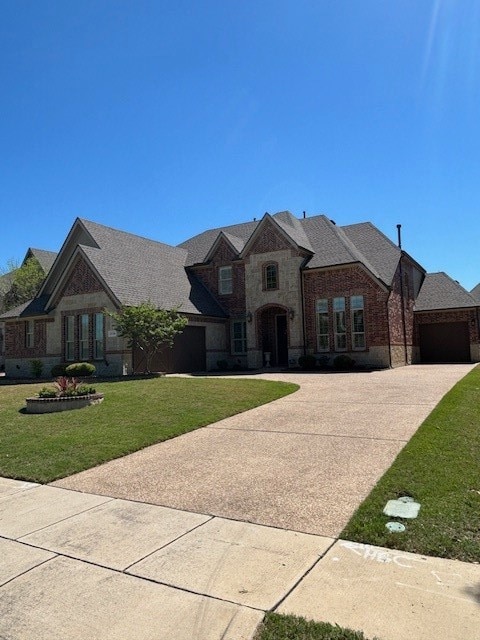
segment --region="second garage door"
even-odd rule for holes
[[[422,362],[430,363],[435,362],[439,363],[471,362],[470,351],[469,328],[467,322],[451,322],[449,323],[425,324],[420,326],[420,353]]]
[[[205,371],[206,367],[206,354],[205,331],[205,327],[191,327],[187,326],[182,333],[175,337],[173,348],[167,348],[161,353],[157,354],[152,363],[151,368],[152,371],[162,371],[170,373]],[[145,358],[143,354],[140,350],[135,350],[133,355],[134,361],[134,370],[137,374],[143,372],[145,368]]]

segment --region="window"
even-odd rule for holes
[[[232,266],[224,266],[219,268],[219,281],[218,286],[219,290],[219,294],[225,295],[226,294],[231,294],[233,289],[232,280]]]
[[[75,318],[72,314],[72,316],[65,316],[65,361],[72,361],[75,359],[74,338],[74,322]]]
[[[273,290],[278,289],[278,269],[277,264],[268,264],[264,266],[264,290]]]
[[[25,347],[28,348],[32,348],[34,345],[34,324],[33,320],[30,320],[25,322]]]
[[[330,346],[329,343],[329,333],[328,310],[328,300],[326,299],[316,300],[316,319],[317,341],[317,351],[329,351]]]
[[[94,359],[99,360],[103,359],[104,355],[104,317],[103,313],[95,313],[94,318]]]
[[[232,325],[232,352],[235,354],[243,354],[247,352],[246,321],[234,321]]]
[[[89,314],[81,314],[79,317],[79,356],[80,360],[89,360]]]
[[[346,350],[346,326],[345,303],[345,297],[333,298],[334,322],[334,328],[335,350],[338,351]]]
[[[364,301],[363,296],[352,296],[351,299],[352,327],[352,343],[353,349],[365,349],[365,333],[364,310]]]

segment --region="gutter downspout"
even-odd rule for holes
[[[306,323],[305,308],[304,285],[304,272],[305,274],[304,268],[308,261],[310,257],[306,257],[300,267],[300,291],[301,297],[302,319],[302,323],[303,345],[303,355],[307,355],[306,350]]]
[[[403,274],[402,263],[403,253],[401,245],[401,224],[397,224],[398,238],[398,245],[401,252],[399,264],[400,286],[401,307],[402,321],[403,336],[404,348],[404,355],[405,365],[408,365],[408,359],[407,340],[406,329],[405,306],[404,293],[403,278]]]
[[[392,355],[391,346],[392,348],[391,341],[390,321],[389,318],[389,303],[392,292],[392,288],[389,288],[389,294],[385,304],[386,310],[386,319],[388,338],[388,348],[389,366],[390,370],[392,367]]]

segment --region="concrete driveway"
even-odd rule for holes
[[[323,536],[337,537],[353,513],[419,426],[446,392],[475,365],[429,365],[363,373],[318,374],[270,373],[256,374],[260,378],[290,381],[301,385],[298,392],[271,403],[54,483],[55,486],[112,497],[132,500]]]

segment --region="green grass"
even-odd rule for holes
[[[198,428],[289,394],[299,389],[294,384],[261,380],[227,379],[168,378],[160,378],[94,383],[97,391],[106,394],[102,404],[83,409],[58,413],[34,415],[23,413],[25,398],[33,395],[45,384],[0,384],[0,476],[44,483],[58,479]]]
[[[429,555],[469,561],[480,561],[480,367],[477,367],[458,383],[442,400],[422,425],[360,507],[341,534],[344,539]],[[409,495],[422,505],[417,519],[401,521],[406,525],[405,533],[389,533],[385,526],[386,522],[393,519],[383,515],[382,511],[387,501],[403,495]]]
[[[368,640],[362,632],[350,630],[326,623],[310,621],[304,618],[291,615],[281,615],[273,613],[267,613],[264,620],[257,633],[255,640]],[[374,638],[371,640],[379,640]]]

